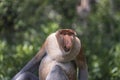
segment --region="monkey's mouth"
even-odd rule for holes
[[[69,52],[70,50],[70,48],[68,48],[65,46],[64,45],[64,50],[65,52]]]

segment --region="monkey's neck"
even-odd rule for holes
[[[70,61],[74,59],[74,56],[75,58],[78,53],[80,48],[78,47],[80,46],[76,46],[80,44],[81,43],[77,44],[79,43],[75,43],[74,48],[70,51],[72,52],[66,52],[62,49],[59,47],[59,44],[55,35],[56,35],[56,33],[52,33],[49,37],[48,35],[47,41],[46,39],[47,43],[46,47],[47,55],[48,55],[54,60],[61,62],[66,62]]]

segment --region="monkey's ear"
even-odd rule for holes
[[[81,69],[87,68],[87,65],[85,55],[83,53],[83,48],[81,46],[80,51],[75,60],[77,67],[79,67]]]

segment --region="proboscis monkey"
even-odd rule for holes
[[[77,80],[77,67],[78,69],[78,80],[88,80],[88,73],[87,66],[84,54],[83,55],[81,47],[81,43],[80,41],[76,35],[76,32],[70,29],[61,29],[57,31],[56,32],[49,35],[45,42],[40,50],[32,60],[28,62],[28,64],[24,67],[23,68],[20,72],[16,74],[12,80]],[[39,78],[33,74],[33,73],[36,69],[37,71],[39,66]]]

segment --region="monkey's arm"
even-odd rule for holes
[[[39,65],[42,58],[43,56],[44,58],[45,52],[45,44],[46,46],[45,42],[44,44],[39,51],[27,64],[14,76],[12,80],[16,80],[22,73],[27,72],[33,72],[37,70],[38,70]]]
[[[80,52],[77,57],[76,60],[77,67],[79,68],[78,76],[78,80],[88,80],[88,70],[86,60],[84,55],[82,51],[82,50],[81,48]]]

